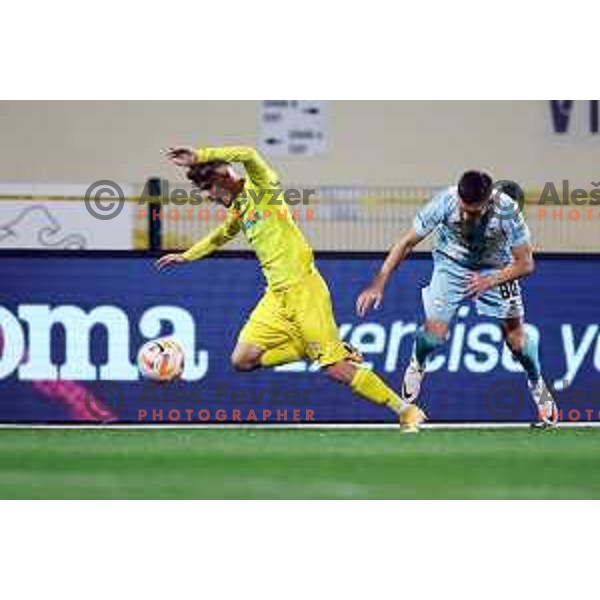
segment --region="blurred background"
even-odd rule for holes
[[[526,283],[528,318],[535,334],[540,336],[549,382],[562,393],[565,410],[577,410],[572,419],[598,420],[598,395],[594,388],[600,366],[597,315],[593,299],[597,290],[600,210],[592,195],[600,186],[600,146],[598,101],[548,101],[0,101],[0,269],[4,288],[0,317],[2,337],[0,420],[33,421],[110,420],[139,421],[140,391],[134,356],[141,342],[159,335],[178,333],[191,357],[183,386],[202,381],[203,402],[210,408],[226,401],[232,381],[227,357],[238,330],[260,294],[262,283],[256,262],[244,254],[227,255],[227,251],[248,249],[240,235],[215,259],[168,277],[158,277],[150,266],[159,251],[185,248],[218,224],[216,215],[187,217],[181,208],[159,220],[139,198],[189,187],[159,152],[168,145],[248,145],[257,147],[278,171],[285,187],[311,191],[309,205],[301,207],[300,223],[316,251],[320,267],[330,284],[342,334],[362,349],[370,363],[396,381],[409,354],[414,330],[420,318],[420,288],[427,283],[431,267],[426,243],[390,288],[384,309],[361,324],[354,315],[353,302],[401,231],[410,225],[415,213],[438,188],[454,184],[465,169],[487,169],[496,180],[515,180],[526,193],[525,212],[538,254],[538,272]],[[433,420],[531,420],[524,378],[502,345],[496,324],[479,323],[465,304],[448,347],[431,369],[454,374],[433,379],[427,397]],[[253,390],[281,388],[307,391],[321,421],[381,421],[381,413],[355,399],[339,402],[339,390],[323,379],[297,378],[312,366],[298,364],[254,379]],[[91,389],[99,398],[114,395],[101,388],[107,382],[118,386],[117,396],[126,398],[125,407],[90,410],[84,395]],[[106,200],[110,219],[91,214],[83,200],[89,190]],[[116,183],[125,200],[117,214],[110,215],[115,188]],[[495,387],[506,380],[511,385],[499,396]],[[286,397],[282,406],[294,407],[298,399]]]

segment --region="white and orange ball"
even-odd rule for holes
[[[184,353],[180,344],[175,340],[171,338],[162,338],[147,342],[140,348],[137,359],[139,371],[144,378],[159,382],[167,382],[172,381],[178,378],[182,375],[184,368]]]

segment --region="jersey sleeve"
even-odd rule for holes
[[[423,238],[430,234],[437,226],[443,222],[445,217],[447,204],[447,192],[445,191],[437,194],[418,212],[413,221],[413,227],[420,238]]]
[[[198,260],[210,254],[234,238],[241,229],[241,217],[238,211],[234,210],[230,210],[224,223],[210,233],[204,238],[197,242],[182,255],[188,261]]]
[[[531,234],[528,226],[521,211],[520,211],[514,216],[507,220],[507,235],[510,247],[512,248],[526,244],[531,243]]]
[[[231,163],[239,163],[243,164],[249,177],[253,183],[261,187],[271,187],[279,184],[279,177],[277,173],[255,149],[247,146],[226,146],[228,147],[210,148],[200,148],[196,153],[198,162],[207,162],[217,160],[222,160]]]

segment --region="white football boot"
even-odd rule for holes
[[[413,354],[404,374],[401,390],[401,396],[404,401],[408,403],[414,403],[418,398],[425,372],[425,367],[420,365],[419,364],[414,354]]]
[[[400,414],[400,424],[402,433],[415,433],[419,431],[420,426],[427,418],[426,414],[417,406],[414,404],[419,395],[425,371],[425,367],[421,367],[413,354],[404,374],[400,395],[404,401],[408,404]]]
[[[536,385],[530,385],[530,390],[538,411],[539,421],[532,424],[532,428],[543,429],[553,428],[557,426],[559,417],[557,405],[545,383],[541,377]]]

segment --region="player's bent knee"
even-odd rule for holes
[[[517,326],[511,326],[507,324],[503,324],[503,334],[505,342],[512,352],[521,352],[525,345],[526,339],[526,335],[524,327],[519,325]]]
[[[430,335],[443,341],[447,338],[448,333],[449,329],[449,325],[442,321],[426,320],[423,327],[426,332]]]
[[[246,357],[237,355],[231,355],[231,363],[233,367],[236,371],[244,372],[251,371],[257,368],[259,365],[258,361],[251,358]]]
[[[525,336],[524,332],[520,331],[513,331],[505,334],[505,341],[509,348],[514,352],[518,352],[522,351],[525,345]]]

